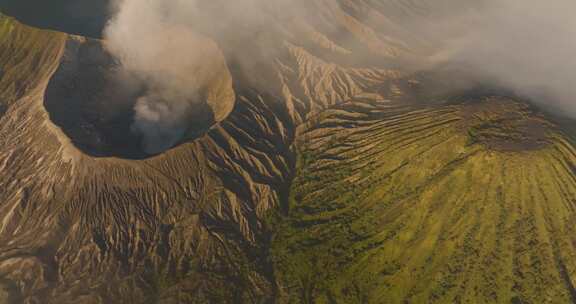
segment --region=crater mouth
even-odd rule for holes
[[[554,126],[542,116],[534,111],[529,104],[520,102],[507,97],[497,96],[491,96],[475,100],[470,103],[464,104],[461,110],[461,114],[463,119],[462,130],[467,133],[469,140],[469,144],[479,143],[492,150],[507,152],[530,151],[545,148],[549,143],[548,130]]]
[[[135,121],[137,117],[136,108],[139,100],[146,95],[148,89],[143,81],[123,70],[118,62],[107,50],[101,40],[74,37],[69,39],[59,67],[50,80],[45,94],[44,105],[52,122],[59,127],[77,148],[86,154],[95,157],[114,157],[130,159],[143,159],[157,155],[204,134],[215,122],[215,114],[206,102],[193,101],[193,107],[188,107],[181,117],[185,124],[180,126],[179,133],[152,149],[146,145],[144,135],[135,129]],[[169,135],[159,133],[158,136],[164,138]]]

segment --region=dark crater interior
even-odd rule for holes
[[[140,96],[146,94],[146,86],[122,70],[115,59],[106,51],[100,41],[87,39],[69,42],[60,66],[51,79],[45,95],[44,105],[51,119],[71,140],[74,145],[86,154],[96,157],[115,157],[133,159],[140,159],[152,156],[142,149],[142,136],[132,130],[134,119],[134,106]],[[186,119],[190,122],[183,138],[171,148],[203,134],[213,123],[213,114],[207,105],[199,103]]]

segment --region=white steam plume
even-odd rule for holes
[[[143,149],[150,154],[158,153],[172,146],[181,139],[189,123],[190,114],[200,101],[199,91],[204,84],[214,73],[213,63],[218,57],[214,54],[215,47],[212,42],[196,33],[191,23],[196,10],[196,2],[188,0],[119,0],[115,5],[116,14],[107,27],[105,34],[108,49],[120,60],[123,69],[143,83],[145,93],[137,102],[134,108],[135,114],[132,130],[143,137]]]
[[[576,1],[564,0],[541,1],[537,0],[490,0],[483,1],[472,9],[456,13],[444,21],[439,22],[436,35],[444,44],[433,58],[436,67],[443,64],[455,66],[464,71],[466,76],[473,81],[505,88],[530,99],[548,109],[576,116],[576,59],[576,19],[573,14],[576,10]],[[445,29],[452,25],[452,30]]]
[[[133,130],[144,137],[144,147],[150,153],[158,152],[176,143],[185,131],[190,112],[199,96],[199,89],[211,76],[210,61],[214,59],[212,46],[195,31],[200,28],[218,41],[227,54],[255,61],[265,59],[272,48],[280,46],[275,33],[283,33],[295,40],[300,38],[278,28],[280,22],[298,16],[298,20],[312,24],[326,24],[331,20],[317,20],[321,14],[312,10],[333,10],[341,3],[358,3],[354,0],[161,0],[117,0],[116,14],[107,29],[105,37],[111,50],[121,61],[124,67],[146,84],[147,92],[136,104]],[[430,65],[424,67],[406,66],[406,70],[436,69],[457,66],[458,78],[468,79],[460,82],[479,83],[501,87],[528,97],[546,107],[576,116],[576,103],[572,101],[576,93],[576,60],[572,60],[576,52],[576,19],[572,16],[576,8],[576,2],[571,0],[436,0],[410,1],[427,8],[431,16],[412,17],[388,16],[412,35],[428,41],[427,45],[437,45],[436,52],[429,59]],[[248,75],[252,78],[267,76],[262,70],[261,65],[255,64]],[[389,0],[379,0],[387,5],[398,5]],[[386,34],[387,28],[374,29]],[[335,41],[344,45],[347,41]],[[334,22],[345,22],[346,18]],[[394,37],[401,41],[405,37]],[[363,16],[356,16],[361,22]]]

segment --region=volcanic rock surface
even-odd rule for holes
[[[106,45],[99,40],[70,36],[65,45],[60,65],[50,80],[46,92],[44,106],[50,115],[51,121],[62,129],[76,147],[85,153],[94,156],[111,156],[136,159],[152,156],[143,149],[142,137],[133,130],[135,111],[134,109],[138,99],[146,93],[147,89],[145,82],[124,69],[117,59],[106,49]],[[193,110],[183,114],[189,123],[177,144],[194,139],[209,129],[212,125],[225,119],[233,109],[235,100],[231,77],[221,57],[219,62],[210,68],[216,70],[215,77],[204,86],[198,101],[184,101],[193,104]],[[214,48],[213,53],[217,54],[218,50]],[[167,148],[173,148],[170,144]]]
[[[0,300],[9,303],[473,303],[568,303],[575,302],[576,247],[576,152],[573,141],[560,126],[519,99],[495,95],[460,97],[447,103],[426,98],[426,78],[403,69],[402,63],[425,56],[426,39],[411,32],[404,20],[431,16],[427,1],[377,1],[315,0],[307,2],[314,20],[280,19],[267,35],[239,26],[233,40],[212,39],[224,56],[226,68],[207,90],[205,109],[211,118],[202,128],[194,128],[176,146],[157,155],[142,155],[128,128],[130,112],[139,88],[117,86],[114,60],[106,54],[105,42],[25,26],[8,17],[0,15]],[[215,0],[206,9],[220,9]],[[247,52],[231,51],[242,44]]]

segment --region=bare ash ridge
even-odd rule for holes
[[[398,192],[387,179],[393,177],[401,190],[433,187],[421,181],[448,176],[467,160],[459,160],[456,151],[428,164],[430,176],[417,175],[425,155],[440,145],[448,151],[455,142],[462,152],[487,151],[485,158],[521,155],[541,161],[533,168],[547,172],[560,200],[558,213],[550,213],[544,205],[512,205],[516,209],[528,208],[539,216],[524,226],[508,227],[531,239],[515,239],[510,247],[535,239],[558,241],[532,255],[546,261],[542,265],[558,264],[557,270],[546,274],[544,283],[563,282],[553,295],[562,300],[568,299],[575,264],[557,250],[571,248],[568,239],[555,239],[537,225],[544,220],[552,231],[556,226],[553,215],[561,215],[567,222],[574,217],[573,201],[564,200],[574,195],[574,147],[550,124],[523,110],[529,121],[536,120],[537,129],[525,125],[523,117],[499,117],[490,102],[488,107],[422,106],[415,101],[421,78],[407,76],[393,61],[415,56],[409,46],[423,42],[412,36],[409,42],[401,40],[403,29],[393,17],[384,18],[386,11],[419,13],[424,3],[400,0],[384,7],[370,2],[313,0],[314,5],[329,4],[331,9],[319,12],[319,23],[303,23],[299,20],[283,20],[273,37],[260,37],[244,55],[227,51],[252,37],[252,31],[240,32],[237,41],[215,41],[226,59],[226,69],[205,94],[214,102],[205,108],[214,114],[207,128],[197,129],[175,147],[153,157],[125,157],[117,151],[116,139],[106,136],[123,129],[101,130],[99,123],[115,119],[105,115],[109,100],[80,95],[86,88],[100,91],[99,81],[106,82],[107,63],[80,62],[81,74],[64,84],[81,86],[82,91],[66,90],[50,96],[49,82],[63,75],[56,72],[79,67],[69,55],[71,46],[101,51],[100,42],[26,27],[6,17],[0,17],[0,61],[7,72],[0,79],[0,104],[5,110],[0,122],[0,300],[22,303],[291,303],[328,301],[332,294],[349,303],[369,299],[376,304],[414,299],[439,303],[453,294],[434,294],[422,286],[410,286],[410,294],[397,294],[405,277],[423,265],[419,258],[404,264],[393,249],[435,251],[419,238],[396,237],[398,226],[419,232],[424,228],[441,229],[435,225],[412,227],[412,216],[393,203],[406,197],[395,197],[379,205],[377,200]],[[386,279],[368,273],[362,278],[372,283],[355,290],[335,278],[355,277],[368,260],[380,268],[380,260],[371,256],[356,263],[343,259],[334,264],[314,264],[316,254],[322,254],[330,233],[347,226],[347,220],[338,216],[339,208],[356,208],[329,196],[316,200],[327,180],[335,185],[382,186],[383,191],[363,193],[371,199],[358,200],[359,216],[369,214],[368,221],[380,231],[365,231],[370,244],[382,244],[390,265],[408,265],[400,270],[392,267]],[[441,256],[432,264],[448,268],[424,268],[422,278],[431,273],[455,279]],[[335,238],[336,248],[365,249],[368,255],[377,251],[353,237],[350,244]],[[497,294],[503,298],[535,296],[527,290],[532,281],[518,279],[518,295]],[[509,127],[519,131],[512,148],[501,142],[501,130]],[[372,29],[370,22],[395,24],[395,33],[384,33]],[[311,273],[325,266],[326,283],[310,284]],[[437,206],[422,198],[431,214],[450,211],[450,205]],[[483,235],[479,222],[456,238]],[[58,111],[72,111],[80,121],[58,121]],[[83,117],[95,112],[75,107],[78,100],[98,109],[100,117]],[[369,10],[377,13],[365,23],[355,17],[355,13]],[[253,57],[271,44],[276,47],[253,66]],[[529,260],[502,261],[513,272]],[[454,196],[449,199],[468,216],[481,214],[465,208]],[[326,165],[337,163],[350,175],[326,171]],[[366,51],[366,62],[355,62],[348,54]],[[514,112],[517,103],[503,102],[502,108]],[[522,171],[523,183],[532,185],[536,182]],[[303,161],[303,153],[313,151],[318,157]],[[349,197],[347,186],[331,193]],[[534,136],[541,145],[524,149]],[[340,228],[322,224],[335,217]],[[460,228],[455,217],[447,228]],[[471,182],[465,195],[477,192]],[[308,180],[310,169],[321,176]],[[467,270],[474,269],[477,259],[471,259]],[[86,85],[83,77],[99,80]],[[372,286],[382,281],[387,290]],[[391,147],[397,147],[404,152],[396,155]],[[460,250],[453,255],[467,260]],[[63,106],[69,96],[71,107]],[[418,132],[427,129],[424,139]],[[525,249],[518,245],[515,254]],[[546,169],[547,161],[555,165]]]

